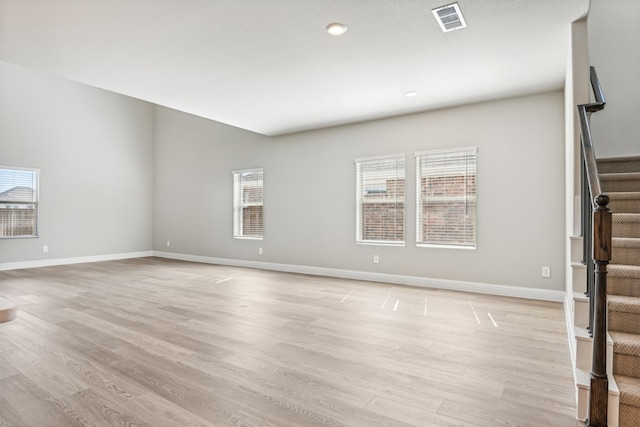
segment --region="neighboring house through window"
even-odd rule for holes
[[[233,232],[235,238],[244,238],[263,239],[263,168],[233,171]]]
[[[404,212],[405,198],[405,155],[398,155],[364,158],[356,159],[356,243],[366,243],[400,245],[404,245],[404,234],[405,216]]]
[[[17,168],[0,166],[0,238],[38,237],[38,227],[39,171],[34,169]]]
[[[428,246],[476,248],[476,159],[477,147],[468,147],[456,149],[420,152],[416,153],[417,225],[416,229],[417,233],[417,246]]]

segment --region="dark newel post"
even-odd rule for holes
[[[610,198],[604,194],[600,194],[595,199],[597,207],[593,214],[593,257],[595,265],[595,287],[594,294],[596,300],[594,313],[593,330],[593,356],[590,383],[590,399],[589,418],[586,425],[592,427],[607,427],[608,381],[606,369],[607,297],[607,266],[611,258],[612,216],[607,206]]]

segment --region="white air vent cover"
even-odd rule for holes
[[[456,2],[452,4],[448,5],[431,10],[443,31],[444,32],[453,31],[467,26],[459,6]]]

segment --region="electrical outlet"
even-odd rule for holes
[[[259,247],[261,248],[258,248],[258,254],[261,255],[263,254],[263,248]]]
[[[378,264],[379,262],[379,257],[378,255],[374,255],[373,258],[373,262],[374,264]]]
[[[546,266],[543,266],[542,269],[542,277],[547,278],[549,278],[551,275],[550,267]]]
[[[43,253],[48,253],[49,248],[47,247],[49,246],[45,245],[43,247]]]
[[[171,243],[168,239],[166,242],[166,246],[169,247],[170,247]]]

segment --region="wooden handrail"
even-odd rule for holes
[[[587,294],[590,299],[590,312],[589,327],[593,340],[592,370],[590,376],[589,416],[585,426],[594,427],[607,427],[608,379],[606,370],[607,298],[607,266],[611,258],[612,234],[612,215],[608,207],[609,197],[602,192],[590,128],[589,119],[591,113],[602,110],[605,105],[605,99],[595,69],[591,66],[590,71],[591,84],[596,102],[577,106],[580,124],[583,166],[583,197],[585,201],[583,205],[583,237],[585,248],[583,261],[587,266]]]

